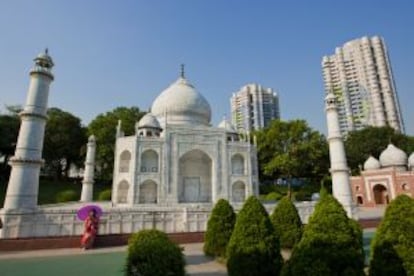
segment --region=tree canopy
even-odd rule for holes
[[[380,154],[385,149],[390,142],[404,151],[408,154],[414,151],[414,138],[397,132],[392,128],[388,126],[384,127],[374,127],[370,126],[361,130],[349,132],[345,140],[345,145],[348,164],[354,174],[359,173],[359,166],[364,164],[367,158],[371,155],[378,159]]]
[[[257,135],[259,167],[261,180],[294,177],[298,177],[314,178],[318,184],[321,178],[328,173],[329,161],[328,146],[325,137],[320,133],[310,128],[304,120],[283,121],[279,120],[273,120],[269,127],[254,133]]]
[[[47,112],[48,119],[46,124],[44,141],[43,156],[45,160],[45,165],[47,170],[53,173],[55,177],[60,178],[63,173],[66,177],[71,164],[81,165],[84,158],[85,146],[87,141],[86,130],[82,127],[80,119],[70,113],[57,108],[49,108]]]
[[[134,134],[135,128],[135,123],[141,119],[145,112],[140,111],[138,107],[118,107],[113,110],[99,115],[88,125],[88,134],[96,136],[97,145],[96,160],[101,168],[101,178],[109,181],[112,177],[114,158],[114,152],[116,129],[119,120],[122,120],[122,129],[126,135],[130,135]]]

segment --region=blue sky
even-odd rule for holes
[[[48,106],[58,107],[80,117],[86,125],[97,115],[119,106],[137,106],[146,111],[157,95],[178,77],[180,63],[186,63],[186,76],[208,100],[213,108],[213,123],[218,123],[224,114],[230,114],[229,97],[243,85],[254,81],[279,92],[282,119],[305,119],[313,127],[326,134],[325,117],[323,107],[324,94],[320,62],[323,55],[332,54],[335,48],[352,39],[364,36],[380,35],[384,37],[388,47],[407,134],[414,135],[413,89],[414,85],[414,5],[412,1],[371,1],[365,0],[327,1],[203,0],[153,0],[149,1],[127,0],[112,1],[108,0],[74,0],[70,1],[56,0],[0,0],[0,106],[24,103],[29,80],[28,74],[34,57],[47,46],[55,62],[55,81],[52,85]]]

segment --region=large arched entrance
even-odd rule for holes
[[[179,202],[211,202],[212,198],[212,160],[208,155],[200,150],[192,150],[183,155],[179,160],[178,190]]]
[[[373,188],[373,192],[375,201],[375,204],[380,205],[384,204],[388,204],[389,202],[388,194],[387,190],[385,186],[380,184],[376,184]]]

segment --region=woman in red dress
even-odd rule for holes
[[[96,211],[95,209],[91,209],[85,221],[84,226],[84,233],[81,240],[81,244],[82,248],[86,249],[90,249],[93,245],[96,236],[98,231],[99,219],[97,216]]]

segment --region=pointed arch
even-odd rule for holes
[[[144,151],[141,156],[141,172],[158,172],[159,160],[158,153],[155,151],[151,149]]]
[[[129,172],[130,163],[131,159],[131,154],[128,150],[124,150],[120,155],[119,170],[120,173],[125,173]]]
[[[235,202],[244,202],[246,197],[246,187],[245,183],[241,181],[236,181],[232,186],[232,201]]]
[[[244,164],[244,157],[240,154],[236,154],[232,156],[231,161],[232,174],[235,175],[244,175],[245,171]]]
[[[126,180],[122,180],[118,185],[117,196],[117,203],[127,203],[128,193],[130,184],[129,186],[129,184]]]
[[[149,203],[157,203],[158,197],[157,186],[158,186],[156,182],[152,180],[145,180],[139,187],[139,203],[144,203],[142,204]]]
[[[212,159],[203,151],[196,149],[197,150],[192,150],[186,153],[179,158],[179,169],[178,190],[179,202],[211,202],[212,198]]]

